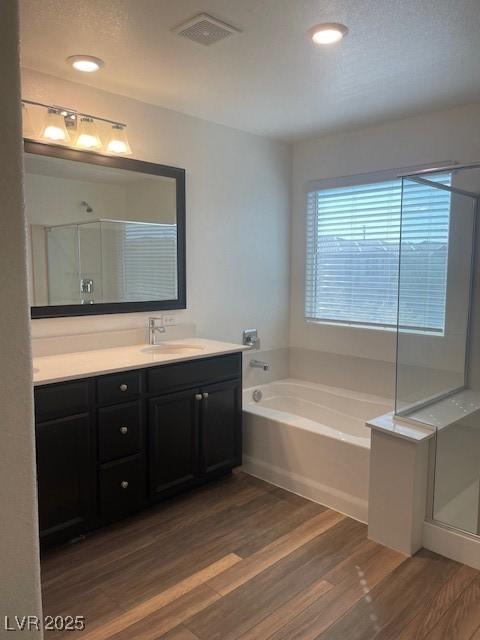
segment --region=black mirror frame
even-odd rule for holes
[[[24,153],[51,157],[138,172],[174,178],[176,182],[177,258],[177,298],[172,300],[110,303],[101,303],[90,305],[67,305],[31,306],[31,319],[77,316],[83,316],[181,309],[186,309],[186,229],[185,170],[180,168],[152,163],[129,158],[109,156],[91,152],[77,150],[62,146],[41,143],[24,138]]]

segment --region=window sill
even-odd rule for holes
[[[398,332],[396,327],[378,325],[360,324],[355,323],[339,322],[308,319],[304,318],[306,325],[316,325],[338,327],[352,329],[359,329],[394,334],[398,333],[402,334],[421,336],[438,337],[445,338],[445,331],[439,332],[427,330],[410,330],[402,329]]]
[[[377,325],[362,324],[341,322],[308,319],[304,318],[306,325],[316,325],[336,327],[347,328],[360,329],[374,331],[378,331],[390,333],[396,333],[397,331],[396,327],[393,327]]]

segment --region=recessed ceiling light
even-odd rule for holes
[[[97,71],[104,66],[104,61],[97,57],[86,55],[75,55],[67,58],[67,62],[73,66],[76,70],[89,73]]]
[[[315,44],[320,44],[324,45],[328,44],[332,44],[341,40],[348,32],[348,28],[342,24],[336,23],[326,23],[317,25],[311,29],[308,32],[312,40]]]

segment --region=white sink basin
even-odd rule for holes
[[[183,343],[181,344],[173,344],[161,344],[148,346],[140,350],[144,353],[172,355],[193,355],[204,351],[204,347],[196,345]]]

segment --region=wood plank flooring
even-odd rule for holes
[[[48,552],[42,559],[43,602],[45,615],[85,615],[87,628],[82,632],[51,632],[47,637],[78,637],[84,640],[373,640],[480,640],[480,572],[424,550],[410,559],[368,540],[366,526],[337,513],[237,471],[233,475],[151,509],[94,534],[82,542]]]

